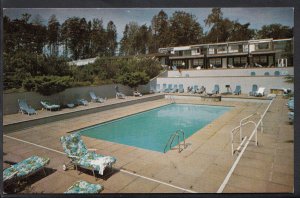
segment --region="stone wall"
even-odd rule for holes
[[[89,101],[91,100],[89,93],[91,91],[95,92],[96,95],[105,98],[115,98],[115,83],[110,85],[80,87],[70,88],[60,93],[49,96],[43,96],[39,94],[34,92],[30,92],[14,93],[3,94],[3,115],[18,113],[18,107],[19,109],[17,99],[26,99],[27,103],[34,108],[38,110],[42,108],[40,101],[45,100],[50,101],[57,104],[66,104],[77,98],[81,98],[85,99]],[[133,93],[132,89],[126,86],[118,85],[120,91],[126,95],[131,96]],[[147,86],[141,86],[137,89],[143,93],[148,92]]]
[[[187,74],[189,77],[212,76],[250,76],[251,72],[255,72],[256,76],[264,76],[265,72],[269,72],[270,76],[274,76],[275,71],[279,71],[281,75],[294,75],[294,67],[284,67],[280,68],[279,67],[275,68],[254,68],[234,69],[217,69],[203,70],[205,69],[199,70],[182,70],[181,75],[178,70],[174,71],[168,71],[168,77],[186,77]]]
[[[180,77],[166,78],[157,78],[157,84],[160,84],[160,88],[162,88],[164,84],[183,84],[185,92],[186,92],[188,86],[198,85],[200,89],[201,85],[202,86],[206,87],[207,92],[211,92],[213,89],[215,84],[218,84],[220,88],[220,93],[228,91],[224,86],[229,84],[233,92],[236,86],[240,84],[242,93],[247,94],[252,90],[252,84],[256,84],[260,87],[266,87],[265,92],[266,94],[270,93],[270,88],[290,88],[294,92],[294,84],[286,83],[284,77],[282,76],[277,77],[273,76],[235,76],[220,76],[218,77],[202,77],[184,78]]]

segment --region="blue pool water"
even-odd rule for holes
[[[157,108],[108,122],[84,129],[80,131],[82,135],[94,138],[110,141],[141,148],[160,152],[164,152],[164,148],[172,133],[181,128],[185,133],[185,137],[187,138],[197,131],[205,126],[223,114],[231,109],[231,107],[184,104],[171,104]],[[175,147],[175,144],[171,145]]]

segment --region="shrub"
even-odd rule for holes
[[[68,76],[62,76],[64,77],[56,76],[36,76],[36,77],[28,79],[24,81],[23,86],[27,91],[35,91],[43,95],[47,95],[46,96],[61,92],[70,87],[71,87],[73,80],[73,79]]]

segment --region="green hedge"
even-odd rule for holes
[[[67,76],[37,76],[33,78],[29,78],[25,80],[24,79],[23,86],[27,91],[35,91],[43,95],[47,95],[46,96],[61,92],[68,88],[72,86],[73,79],[71,77]]]

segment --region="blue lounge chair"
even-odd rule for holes
[[[170,92],[173,93],[177,92],[178,91],[177,84],[175,84]]]
[[[251,72],[250,74],[251,76],[255,76],[257,74],[255,72]]]
[[[193,92],[194,94],[199,92],[199,88],[198,85],[194,85],[193,90]]]
[[[37,114],[36,110],[32,108],[32,107],[27,104],[26,100],[22,99],[18,99],[19,108],[19,112],[23,113],[22,114],[24,113],[29,115],[33,114]]]
[[[289,122],[293,123],[294,121],[294,112],[288,112],[288,114]]]
[[[289,110],[294,111],[294,100],[293,99],[288,101],[288,106]]]
[[[163,87],[163,92],[165,93],[169,93],[170,92],[172,88],[172,84],[169,84],[167,88],[166,84],[162,84],[166,86]]]
[[[164,83],[161,91],[161,92],[165,92],[166,88],[167,90],[167,85],[165,84]]]
[[[249,96],[255,96],[257,92],[258,88],[259,87],[255,84],[253,84],[252,87],[252,91],[249,92]]]
[[[116,92],[116,99],[125,99],[126,97],[126,95],[120,92]]]
[[[242,94],[241,93],[241,86],[239,85],[237,85],[233,93],[236,95]]]
[[[60,140],[62,144],[64,152],[68,155],[67,156],[70,160],[71,161],[67,164],[63,164],[63,170],[67,170],[68,166],[71,165],[75,166],[76,170],[78,170],[78,166],[88,169],[92,170],[95,177],[96,179],[95,171],[98,171],[100,175],[103,175],[105,169],[108,168],[112,169],[112,165],[116,162],[116,158],[110,156],[106,156],[95,153],[95,151],[92,152],[88,150],[81,137],[80,133],[75,133],[70,135],[61,137]],[[89,149],[92,150],[94,149]]]
[[[94,92],[90,91],[89,93],[91,98],[91,101],[94,102],[98,102],[102,103],[106,100],[100,97],[96,96]]]
[[[180,93],[184,93],[184,91],[183,84],[179,84],[178,92]]]
[[[265,72],[264,75],[265,76],[270,76],[270,73],[269,72]]]
[[[206,92],[206,88],[203,86],[201,86],[200,91],[199,89],[198,93],[201,94]]]
[[[88,101],[84,99],[76,99],[75,102],[76,105],[80,105],[87,106],[88,105]]]
[[[102,185],[98,184],[94,184],[81,180],[80,180],[76,182],[64,193],[70,194],[68,193],[78,194],[76,193],[88,194],[92,194],[99,193],[104,189]]]
[[[160,91],[160,84],[156,84],[156,88],[155,93],[159,93]]]
[[[49,101],[41,101],[41,103],[44,109],[52,111],[53,110],[59,110],[60,109],[60,105],[50,103]]]
[[[274,74],[274,76],[280,76],[280,72],[279,71],[275,71]]]
[[[219,92],[219,85],[217,83],[214,87],[213,91],[212,89],[212,94],[218,94]]]
[[[49,164],[50,160],[51,159],[47,158],[36,156],[32,156],[28,158],[11,166],[3,171],[3,182],[7,183],[6,184],[5,186],[7,186],[12,183],[16,183],[16,181],[27,178],[27,177],[32,175],[42,170],[44,170],[43,171],[46,177],[46,173],[44,169],[47,164]]]

